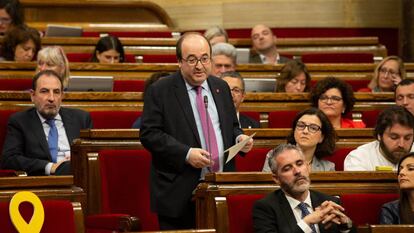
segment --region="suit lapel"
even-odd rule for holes
[[[175,79],[174,83],[175,89],[175,95],[181,108],[183,113],[184,113],[186,120],[189,126],[190,126],[194,136],[197,140],[197,141],[201,148],[201,141],[199,137],[198,132],[195,121],[194,116],[186,86],[180,71],[179,71],[171,78]]]
[[[72,129],[72,127],[68,127],[74,124],[73,123],[73,118],[69,112],[65,110],[67,109],[61,108],[59,112],[60,115],[62,119],[63,125],[65,129],[66,135],[68,139],[69,143],[70,146],[72,142],[75,138],[75,134]]]
[[[279,202],[281,209],[278,211],[283,211],[284,214],[281,215],[284,217],[284,221],[282,222],[287,222],[288,225],[290,229],[290,232],[295,232],[295,229],[297,229],[297,224],[296,219],[289,203],[287,199],[282,190],[281,189],[279,193],[278,191],[279,198]]]
[[[40,146],[44,152],[45,155],[48,155],[49,159],[50,160],[51,160],[51,156],[50,154],[49,147],[46,136],[44,132],[44,129],[39,117],[35,108],[33,108],[29,115],[31,119],[30,122],[33,122],[32,126],[31,124],[32,129],[31,132],[33,132],[34,136],[39,139],[39,142]]]

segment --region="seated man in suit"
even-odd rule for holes
[[[282,56],[281,57],[277,50],[276,43],[276,35],[274,35],[272,31],[269,27],[265,25],[260,24],[255,26],[254,26],[251,32],[252,45],[255,52],[250,54],[249,63],[273,64],[277,64],[286,63],[290,59]]]
[[[237,59],[237,52],[234,46],[230,44],[226,43],[218,43],[213,46],[212,47],[212,75],[217,76],[215,77],[220,77],[221,74],[228,71],[235,71],[236,67]]]
[[[35,107],[13,114],[9,119],[7,131],[2,156],[1,164],[3,169],[11,169],[24,171],[31,175],[45,175],[60,174],[65,174],[70,173],[70,143],[79,136],[81,129],[92,128],[92,122],[89,113],[76,109],[70,109],[61,107],[61,103],[64,95],[62,79],[57,73],[51,70],[44,70],[36,74],[33,79],[31,94],[31,99]]]
[[[338,204],[338,199],[309,189],[310,183],[309,175],[310,171],[310,166],[306,161],[302,152],[297,146],[290,144],[282,144],[275,148],[268,160],[274,181],[280,186],[280,189],[276,190],[254,204],[253,213],[254,230],[256,233],[267,232],[289,233],[292,232],[321,232],[356,232],[351,220],[343,213],[344,208]]]
[[[228,71],[230,72],[224,72],[221,76],[221,78],[225,81],[226,81],[230,88],[234,104],[238,118],[239,122],[241,128],[260,128],[260,123],[255,120],[245,115],[241,114],[240,114],[239,110],[240,106],[244,99],[245,95],[245,84],[244,80],[238,72],[232,71]]]

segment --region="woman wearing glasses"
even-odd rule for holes
[[[307,162],[311,165],[312,171],[335,171],[335,164],[329,161],[323,159],[323,157],[331,155],[335,151],[336,135],[335,130],[327,117],[323,112],[316,108],[309,108],[297,114],[292,125],[292,130],[287,138],[287,142],[299,146],[304,154]],[[263,170],[265,172],[269,172],[271,171],[266,158]],[[271,155],[272,151],[268,151],[267,157]]]
[[[400,196],[398,200],[387,203],[383,205],[381,210],[380,217],[380,224],[414,224],[414,153],[410,153],[401,159],[398,165],[398,180],[400,192]]]
[[[320,81],[319,81],[311,92],[311,103],[312,107],[318,108],[327,116],[334,128],[365,128],[365,124],[361,121],[354,121],[351,119],[344,117],[352,111],[355,101],[354,93],[351,86],[344,81],[333,77],[328,77]]]
[[[402,59],[396,56],[390,56],[385,58],[379,63],[375,69],[373,78],[368,85],[368,88],[364,88],[357,91],[361,92],[394,92],[395,88],[402,80],[406,78],[406,73]]]

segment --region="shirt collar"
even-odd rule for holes
[[[184,79],[187,91],[190,91],[196,87],[191,85]],[[208,92],[209,88],[207,81],[206,79],[201,85],[203,89],[207,90]]]
[[[46,122],[44,121],[48,120],[45,118],[36,110],[37,115],[38,115],[40,120],[42,124]],[[62,121],[62,119],[59,113],[55,116],[55,118],[53,119],[60,121]]]
[[[265,56],[261,54],[259,54],[260,57],[263,64],[266,64],[266,56]],[[280,59],[280,57],[279,53],[276,54],[276,58],[275,62],[276,64],[279,63]]]
[[[285,195],[289,203],[289,204],[293,210],[294,209],[298,207],[298,206],[301,202],[298,200],[290,196],[284,192]],[[304,203],[308,206],[312,208],[312,205],[310,197],[310,193],[311,192],[307,191],[307,197],[305,199]]]

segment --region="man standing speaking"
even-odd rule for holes
[[[151,206],[157,213],[161,229],[187,229],[195,227],[195,215],[194,204],[191,200],[192,194],[197,185],[207,172],[233,171],[235,167],[234,162],[225,163],[227,156],[223,151],[240,141],[247,138],[240,129],[230,91],[226,82],[210,75],[211,71],[211,47],[209,43],[202,35],[195,33],[186,33],[177,41],[176,54],[180,70],[175,73],[160,80],[149,87],[144,99],[144,108],[140,133],[140,139],[144,147],[152,153],[151,186]],[[242,152],[249,152],[253,145],[253,140],[251,140],[243,147]]]

